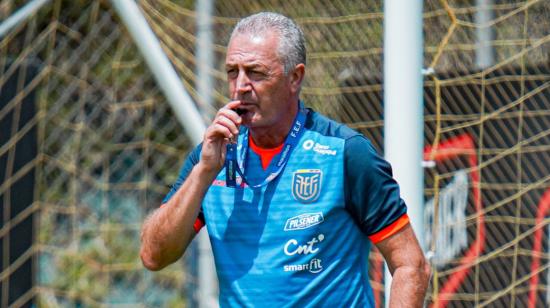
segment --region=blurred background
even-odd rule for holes
[[[126,28],[109,1],[51,0],[0,38],[0,282],[0,307],[93,307],[108,306],[177,307],[198,305],[197,247],[190,249],[182,260],[157,273],[144,270],[139,259],[139,230],[145,216],[158,205],[176,178],[182,162],[193,145],[158,86]],[[425,208],[425,230],[416,230],[424,238],[434,271],[426,303],[436,307],[546,307],[550,305],[550,3],[546,0],[425,0],[423,11],[424,45],[424,110]],[[301,96],[307,105],[365,134],[382,154],[383,150],[383,1],[262,0],[258,1],[210,0],[209,18],[198,12],[199,1],[139,0],[139,6],[206,123],[228,99],[223,62],[229,33],[239,18],[263,10],[276,11],[294,18],[305,32],[308,52],[307,74]],[[370,256],[370,276],[378,308],[384,306],[383,267],[381,255],[375,249]],[[0,21],[5,21],[29,1],[0,0]],[[212,37],[202,52],[198,43],[205,33]],[[205,61],[205,50],[212,54]]]

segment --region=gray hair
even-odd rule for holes
[[[247,34],[256,35],[264,33],[268,30],[276,30],[279,36],[278,49],[278,54],[283,64],[285,76],[297,65],[301,63],[306,64],[306,52],[304,36],[302,31],[296,23],[291,19],[281,14],[270,12],[260,12],[240,20],[233,30],[231,36],[231,40],[237,34]]]

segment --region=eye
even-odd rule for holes
[[[237,70],[232,68],[233,69],[227,69],[227,74],[228,78],[232,79],[237,77],[238,73]]]
[[[265,75],[262,71],[254,70],[253,70],[249,72],[249,75],[251,79],[260,79],[264,77]]]

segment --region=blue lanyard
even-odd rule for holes
[[[267,171],[268,175],[261,184],[251,185],[247,182],[243,171],[248,151],[248,143],[249,133],[247,129],[243,134],[243,138],[238,140],[238,144],[232,143],[227,145],[226,158],[225,167],[226,165],[226,183],[227,187],[235,187],[237,183],[236,173],[238,173],[243,181],[253,188],[259,188],[267,184],[278,176],[284,168],[289,159],[291,152],[297,145],[301,136],[305,130],[306,110],[304,107],[302,102],[300,102],[299,111],[295,119],[292,127],[285,140],[285,142],[279,157],[279,159],[276,164],[270,163]]]

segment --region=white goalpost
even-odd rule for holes
[[[416,234],[422,234],[423,228],[423,198],[424,174],[422,165],[423,155],[423,88],[422,65],[423,46],[422,27],[422,1],[384,1],[384,140],[384,146],[385,158],[392,164],[394,176],[400,185],[401,195],[408,207],[408,213],[413,228]],[[386,265],[385,284],[385,303],[388,308],[391,283],[391,277]],[[418,236],[421,246],[425,250],[422,240],[423,236]]]
[[[177,73],[171,64],[154,33],[134,0],[111,0],[114,7],[129,31],[155,78],[175,113],[179,121],[195,144],[199,144],[202,140],[206,126],[190,95],[186,91]],[[197,236],[198,246],[198,269],[200,273],[198,281],[198,307],[212,307],[217,305],[217,284],[214,264],[211,247],[207,231],[205,227]],[[202,41],[201,45],[206,44]]]

